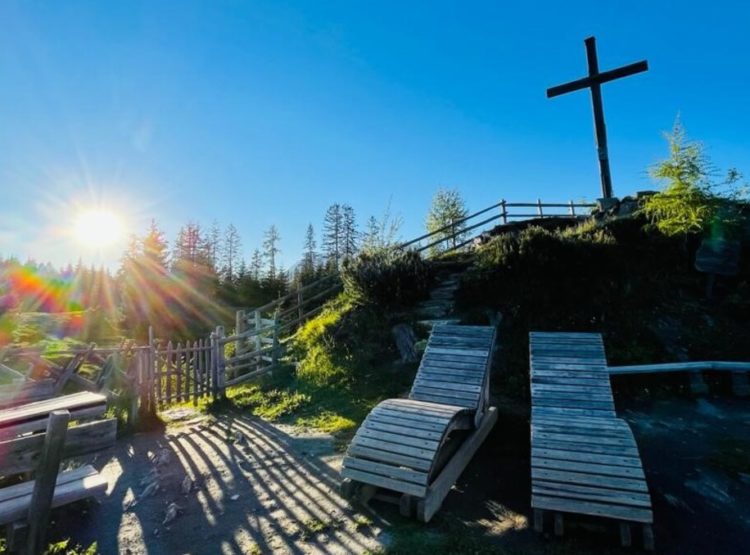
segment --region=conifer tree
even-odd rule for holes
[[[351,206],[346,204],[341,206],[341,237],[340,242],[342,259],[352,258],[356,253],[357,249],[358,235],[354,210]]]
[[[230,282],[236,280],[239,261],[240,257],[241,241],[239,233],[234,225],[230,224],[226,229],[224,236],[221,260],[221,274],[223,281]]]
[[[326,259],[326,263],[333,268],[337,268],[342,254],[342,246],[341,242],[342,232],[342,210],[340,204],[334,202],[327,210],[324,218],[323,231],[323,249]]]
[[[277,268],[276,264],[277,256],[280,252],[279,246],[280,236],[278,231],[275,225],[273,225],[264,233],[263,249],[263,255],[268,263],[268,269],[267,276],[270,280],[274,280],[277,276]]]

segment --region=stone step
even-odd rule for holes
[[[436,325],[455,325],[460,324],[461,320],[456,318],[448,318],[446,319],[435,319],[419,320],[418,323],[427,326],[431,328]]]

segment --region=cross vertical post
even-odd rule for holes
[[[600,171],[603,198],[608,199],[613,197],[612,179],[610,170],[606,131],[601,90],[602,84],[613,80],[643,72],[648,70],[648,64],[645,60],[603,72],[599,71],[595,37],[588,37],[585,41],[589,76],[547,89],[547,97],[550,98],[585,88],[590,88],[591,92],[596,142]]]
[[[606,129],[601,91],[601,84],[592,79],[599,74],[598,59],[596,49],[595,37],[590,37],[585,40],[589,77],[592,78],[591,89],[591,95],[594,120],[596,142],[600,171],[603,198],[611,198],[613,193],[608,153]]]

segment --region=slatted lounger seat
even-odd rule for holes
[[[387,500],[398,500],[402,513],[408,516],[416,509],[417,518],[426,522],[435,514],[455,481],[496,421],[497,415],[494,407],[488,409],[489,373],[495,339],[495,328],[482,326],[438,325],[433,329],[408,399],[387,399],[374,408],[359,428],[347,451],[342,470],[342,490],[349,498],[358,495],[362,500],[376,495]],[[395,497],[387,492],[397,492]]]
[[[532,332],[530,336],[532,411],[531,431],[532,503],[536,530],[543,531],[544,510],[555,512],[555,534],[562,534],[563,522],[562,513],[573,513],[612,518],[620,521],[621,540],[624,545],[630,545],[630,523],[643,524],[644,548],[653,549],[651,501],[635,439],[627,423],[616,417],[602,339],[600,334]]]

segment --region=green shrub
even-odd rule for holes
[[[431,280],[431,272],[428,264],[422,260],[418,253],[411,251],[399,251],[391,249],[382,249],[364,253],[345,263],[342,272],[342,278],[346,293],[357,302],[363,304],[372,304],[385,307],[410,305],[427,297]]]

